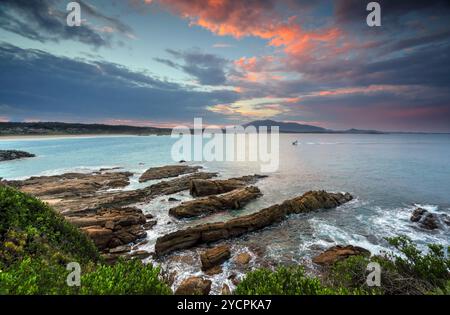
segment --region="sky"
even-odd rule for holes
[[[66,22],[68,0],[0,0],[0,121],[56,121],[170,127],[178,125],[192,125],[194,117],[202,117],[205,124],[224,126],[265,119],[314,125],[339,130],[354,128],[390,131],[450,132],[450,2],[445,0],[399,1],[377,1],[381,8],[381,27],[369,27],[366,22],[368,1],[360,0],[108,0],[80,0],[82,24],[77,27],[69,27]]]

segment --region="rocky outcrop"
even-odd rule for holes
[[[246,188],[237,189],[221,195],[215,196],[210,196],[189,201],[184,202],[177,206],[169,210],[169,214],[179,219],[184,218],[189,218],[197,216],[209,214],[215,212],[234,209],[239,209],[246,205],[250,201],[259,197],[262,195],[259,189],[255,186],[245,187]]]
[[[230,258],[231,254],[230,246],[228,245],[221,245],[223,246],[219,246],[209,249],[205,250],[200,256],[201,261],[202,265],[202,270],[207,270],[218,265],[222,264],[222,263]]]
[[[268,176],[260,175],[250,175],[237,178],[232,178],[224,180],[204,180],[200,179],[192,180],[190,184],[190,194],[194,197],[202,197],[211,195],[215,195],[224,193],[240,188],[242,188],[250,184],[254,184],[258,180]]]
[[[421,228],[429,230],[433,230],[441,228],[445,225],[450,226],[450,217],[444,214],[438,214],[432,213],[422,208],[418,208],[414,210],[414,211],[410,219],[412,222],[416,222]]]
[[[103,190],[118,188],[123,188],[129,184],[129,177],[133,175],[131,172],[111,172],[100,171],[91,173],[68,173],[60,175],[35,177],[31,177],[25,180],[7,181],[3,181],[4,184],[17,188],[24,192],[29,193],[42,199],[51,198],[59,198],[78,197],[82,195],[91,194]]]
[[[129,184],[129,178],[133,173],[116,171],[112,172],[110,168],[99,171],[87,174],[81,173],[70,173],[52,176],[32,177],[26,180],[14,181],[2,181],[1,184],[12,186],[36,196],[52,205],[54,209],[60,212],[69,221],[87,234],[104,254],[107,261],[112,261],[121,256],[132,258],[147,257],[148,253],[136,251],[129,254],[129,245],[137,242],[146,236],[146,230],[150,229],[157,223],[150,214],[145,216],[140,209],[129,207],[130,204],[147,201],[160,195],[168,195],[189,189],[191,179],[210,179],[217,174],[199,172],[170,180],[160,182],[142,189],[133,190],[107,191],[113,188],[123,188]]]
[[[78,216],[74,217],[70,216],[66,218],[69,222],[80,228],[91,238],[99,249],[103,250],[109,248],[114,248],[134,242],[145,237],[146,233],[142,225],[146,223],[146,219],[141,210],[140,209],[128,207],[129,208],[107,209],[102,209],[101,211],[83,216]]]
[[[198,166],[178,165],[167,165],[169,166],[155,167],[151,168],[144,172],[139,179],[139,182],[145,182],[151,180],[163,179],[165,178],[176,177],[180,175],[196,172],[203,167]]]
[[[3,161],[7,161],[25,158],[35,157],[35,155],[24,151],[12,150],[0,150],[0,162]]]
[[[45,196],[44,201],[51,203],[54,208],[60,211],[64,214],[70,214],[81,211],[92,211],[103,208],[114,207],[121,207],[140,202],[148,202],[158,196],[174,194],[189,189],[189,184],[192,179],[207,179],[216,176],[216,173],[199,172],[178,178],[157,183],[142,189],[123,191],[107,191],[70,196],[65,198],[50,196]]]
[[[313,258],[313,262],[320,265],[331,265],[337,262],[345,259],[351,256],[355,256],[360,255],[365,256],[369,256],[372,254],[368,250],[361,247],[349,245],[347,246],[338,245],[330,248],[325,251],[319,255]]]
[[[208,295],[211,289],[211,284],[213,283],[209,280],[204,279],[200,277],[191,277],[184,280],[175,291],[175,295]]]
[[[328,209],[336,207],[351,200],[353,198],[350,194],[334,193],[328,193],[324,191],[310,191],[299,197],[286,201],[281,204],[272,206],[255,213],[230,220],[226,222],[208,223],[177,231],[168,234],[157,239],[155,246],[155,253],[160,256],[176,250],[187,248],[203,243],[207,243],[239,236],[246,233],[258,230],[285,219],[287,215],[294,213],[304,213],[320,209]]]

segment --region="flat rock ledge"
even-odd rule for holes
[[[166,166],[158,167],[154,167],[147,170],[143,173],[139,179],[139,182],[145,182],[150,180],[165,179],[163,178],[177,177],[177,176],[196,172],[203,167],[199,166],[177,165],[168,165]]]
[[[233,219],[226,222],[208,223],[173,232],[158,238],[155,245],[155,253],[158,257],[177,250],[193,247],[202,243],[208,243],[239,236],[253,231],[258,230],[283,220],[290,214],[297,213],[305,213],[320,209],[328,209],[337,207],[353,199],[352,195],[348,193],[330,193],[323,191],[310,191],[301,196],[264,209],[252,214]]]
[[[0,162],[3,161],[7,161],[25,158],[35,157],[35,155],[24,151],[12,150],[0,150]]]
[[[253,175],[244,176],[237,178],[233,178],[222,180],[204,180],[200,179],[192,180],[190,186],[190,194],[194,197],[201,197],[213,195],[222,194],[236,189],[245,187],[247,185],[256,183],[259,179],[266,178],[266,175],[258,175],[257,174]]]
[[[341,245],[337,245],[330,248],[325,251],[317,256],[314,257],[312,261],[317,264],[325,266],[334,264],[339,261],[346,259],[351,256],[369,256],[371,255],[370,251],[361,247],[349,245],[345,246]]]
[[[236,189],[224,194],[216,196],[210,196],[184,202],[177,206],[169,210],[169,214],[179,219],[197,217],[195,216],[205,215],[220,211],[241,209],[244,206],[251,201],[263,195],[258,188],[254,186],[239,189]]]

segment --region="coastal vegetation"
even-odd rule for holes
[[[160,278],[160,269],[149,264],[145,265],[138,260],[120,260],[113,265],[106,265],[94,244],[87,236],[67,221],[47,205],[39,200],[10,187],[0,186],[0,294],[168,294],[172,291]],[[70,272],[65,268],[69,262],[77,262],[82,266],[81,286],[67,286],[66,279]]]
[[[446,249],[442,245],[430,244],[426,253],[421,252],[411,240],[403,235],[386,239],[397,251],[397,253],[389,252],[370,257],[366,255],[356,255],[337,262],[325,269],[321,279],[307,276],[301,266],[293,267],[281,267],[274,271],[263,269],[250,272],[235,290],[235,294],[280,295],[358,295],[365,294],[400,295],[413,294],[417,295],[428,294],[450,295],[450,258],[444,254]],[[381,286],[368,287],[366,280],[369,274],[367,267],[372,261],[381,265]]]

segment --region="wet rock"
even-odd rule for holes
[[[228,277],[228,281],[229,279],[233,284],[233,285],[237,286],[240,282],[240,281],[236,274],[232,273],[234,274],[232,274]]]
[[[205,274],[209,276],[211,276],[219,274],[223,272],[222,267],[219,265],[212,267],[204,271]]]
[[[151,180],[162,179],[172,177],[176,177],[180,175],[197,172],[202,167],[198,166],[178,165],[167,165],[169,166],[155,167],[151,168],[144,172],[139,179],[139,182],[143,182]]]
[[[153,219],[154,217],[154,215],[150,214],[145,214],[145,218],[148,219]]]
[[[412,222],[416,222],[420,221],[424,214],[428,212],[428,211],[422,208],[419,208],[415,209],[410,219]]]
[[[253,186],[243,188],[234,190],[218,196],[210,196],[184,202],[177,206],[169,210],[169,214],[179,219],[185,218],[189,218],[202,215],[206,215],[215,212],[234,209],[239,209],[246,205],[248,202],[261,196],[262,194],[258,188]]]
[[[421,228],[429,230],[433,230],[437,229],[442,228],[444,224],[446,225],[450,225],[450,220],[448,216],[444,214],[438,214],[432,213],[422,208],[418,208],[414,210],[410,219],[412,222],[416,222]]]
[[[347,246],[338,245],[330,248],[325,251],[319,255],[313,258],[313,262],[320,265],[331,265],[337,262],[345,259],[351,256],[361,255],[366,256],[370,256],[371,252],[366,249],[356,246],[349,245]]]
[[[181,201],[179,199],[172,197],[168,198],[168,201],[171,202],[176,202]]]
[[[152,221],[147,221],[144,225],[143,223],[143,228],[147,230],[152,229],[154,225],[155,226],[157,223],[157,221],[155,220],[150,220]]]
[[[151,256],[152,255],[148,252],[144,250],[138,250],[136,251],[131,253],[130,256],[131,258],[138,259],[145,259]]]
[[[242,216],[225,222],[210,223],[204,224],[173,232],[158,238],[155,245],[155,252],[158,256],[166,254],[176,250],[192,247],[204,243],[208,243],[239,236],[268,226],[281,221],[285,219],[287,215],[295,213],[305,213],[320,209],[328,209],[336,207],[349,201],[353,198],[350,194],[334,193],[328,193],[324,191],[310,191],[299,197],[286,201],[281,204],[272,206],[246,216]]]
[[[267,177],[262,175],[253,175],[249,176],[245,176],[237,178],[233,178],[225,180],[204,180],[200,179],[192,180],[190,184],[190,194],[194,197],[200,197],[225,193],[236,189],[245,187],[249,184],[253,184],[259,179]]]
[[[213,283],[209,280],[204,279],[200,277],[194,277],[196,276],[185,279],[175,291],[175,295],[208,295],[211,289],[211,284]]]
[[[111,254],[125,253],[130,251],[131,250],[131,246],[126,245],[124,246],[120,246],[113,248],[110,249],[109,252]]]
[[[0,162],[3,161],[7,161],[25,158],[35,157],[35,155],[24,151],[12,150],[0,150]]]
[[[223,284],[223,286],[221,290],[221,295],[230,295],[232,294],[230,289],[228,285],[227,284]]]
[[[205,250],[200,256],[201,261],[202,265],[202,270],[207,270],[213,267],[221,264],[225,261],[229,259],[231,255],[230,246],[228,245],[223,245]]]
[[[236,264],[244,266],[244,265],[248,265],[251,259],[251,255],[248,253],[241,253],[235,256],[234,261]]]

